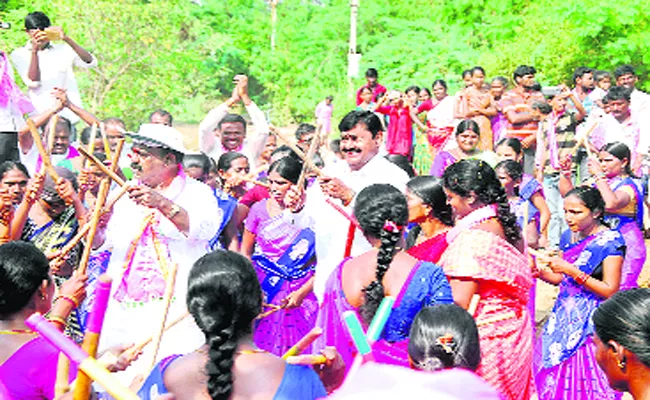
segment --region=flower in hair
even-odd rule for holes
[[[387,220],[384,225],[383,228],[385,230],[392,233],[396,233],[400,232],[403,228],[403,227],[398,225],[394,222],[389,220]]]
[[[436,339],[436,345],[441,347],[447,354],[453,354],[456,344],[451,334],[446,334],[442,336],[441,336]]]

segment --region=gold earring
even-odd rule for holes
[[[626,365],[625,361],[621,360],[618,360],[617,362],[617,366],[622,370],[624,370],[626,366]]]

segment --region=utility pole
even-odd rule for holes
[[[359,72],[359,67],[361,55],[357,53],[357,24],[359,4],[360,0],[350,0],[350,35],[348,57],[348,73],[347,71],[349,86],[353,97],[354,95],[354,89],[352,85],[352,78],[357,77]]]
[[[277,15],[277,8],[278,0],[270,0],[271,12],[271,40],[270,44],[271,48],[271,52],[275,50],[276,35]]]

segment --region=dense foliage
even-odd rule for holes
[[[168,109],[181,121],[195,122],[228,94],[232,87],[231,78],[237,72],[251,75],[251,92],[275,124],[312,119],[314,106],[327,95],[335,95],[335,112],[338,117],[352,106],[352,90],[363,82],[362,76],[350,82],[346,75],[349,32],[349,0],[283,0],[278,4],[277,43],[274,52],[270,48],[270,7],[264,0],[94,0],[10,0],[0,4],[0,18],[12,23],[15,29],[0,33],[3,51],[25,44],[26,37],[22,30],[22,20],[29,11],[41,10],[49,14],[55,25],[62,25],[68,34],[95,54],[101,65],[94,71],[77,73],[87,107],[102,116],[121,115],[132,125],[146,118],[149,111],[161,107]],[[611,71],[619,63],[631,63],[637,67],[646,88],[650,88],[650,82],[645,82],[650,64],[650,53],[644,50],[650,40],[650,2],[643,0],[606,3],[593,1],[453,0],[413,0],[407,3],[384,0],[362,0],[359,12],[358,51],[363,54],[361,72],[371,65],[379,69],[381,82],[387,86],[403,89],[410,84],[430,85],[435,78],[446,78],[455,91],[461,70],[474,65],[483,65],[490,76],[509,75],[521,63],[536,65],[542,84],[570,83],[572,70],[580,64]]]

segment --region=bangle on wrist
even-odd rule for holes
[[[54,298],[53,303],[60,299],[63,299],[69,302],[74,305],[75,309],[79,307],[79,302],[72,296],[65,294],[59,294]]]
[[[67,321],[63,318],[59,316],[54,315],[50,315],[47,319],[49,322],[53,323],[57,323],[65,327],[67,326]]]
[[[588,276],[586,273],[581,271],[574,279],[577,284],[582,286],[583,285],[584,285],[589,278],[589,274]]]

